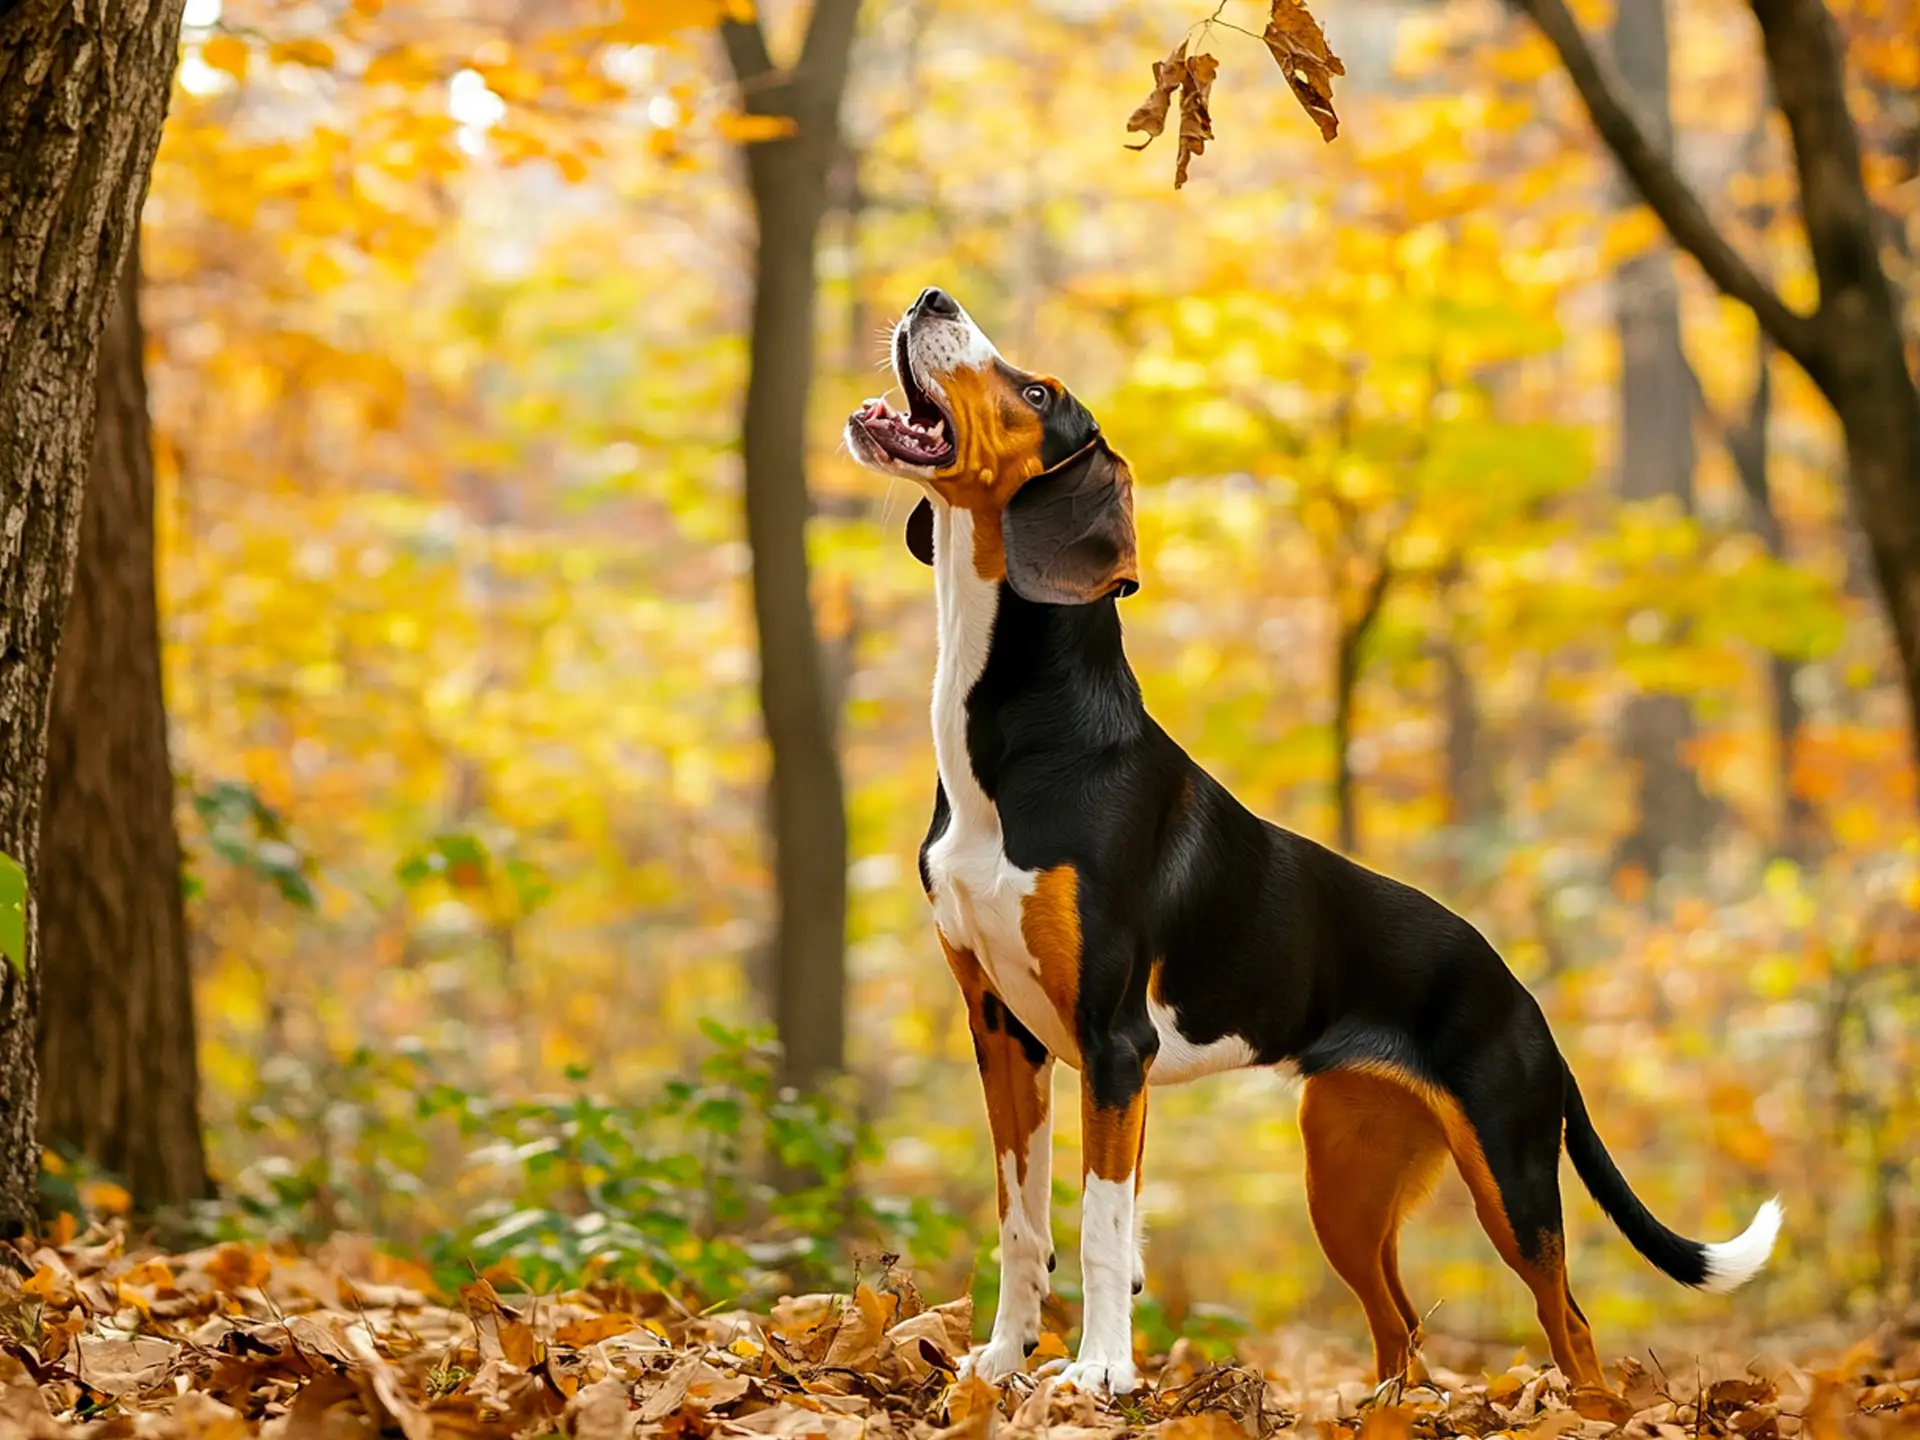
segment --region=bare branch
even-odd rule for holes
[[[1791,310],[1725,238],[1670,161],[1655,148],[1625,99],[1626,88],[1608,60],[1595,51],[1564,0],[1516,0],[1556,49],[1597,130],[1645,202],[1655,212],[1676,244],[1693,256],[1712,281],[1726,294],[1750,307],[1772,340],[1811,373],[1824,368],[1824,353],[1813,318]]]

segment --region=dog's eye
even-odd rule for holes
[[[1051,398],[1051,393],[1046,386],[1038,384],[1026,386],[1022,393],[1025,400],[1036,408],[1044,408]]]

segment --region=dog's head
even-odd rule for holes
[[[933,564],[933,503],[965,510],[973,517],[973,568],[984,580],[1005,580],[1023,599],[1052,604],[1087,604],[1111,594],[1130,595],[1138,586],[1131,471],[1107,444],[1093,415],[1057,380],[1010,366],[957,302],[940,289],[924,290],[893,331],[892,363],[907,406],[898,412],[881,399],[870,400],[848,419],[845,438],[855,459],[872,470],[918,482],[927,492],[908,521],[908,546],[923,563]]]

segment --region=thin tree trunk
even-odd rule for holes
[[[40,846],[39,901],[43,988],[39,1018],[40,1132],[43,1143],[65,1142],[124,1180],[142,1209],[203,1197],[209,1191],[199,1119],[193,1002],[163,691],[155,572],[154,473],[139,311],[138,243],[124,266],[99,351],[96,425],[73,588],[55,672]]]
[[[1621,357],[1617,493],[1628,502],[1671,496],[1687,514],[1694,509],[1695,450],[1686,358],[1683,351],[1677,279],[1671,247],[1664,243],[1620,263],[1613,280]],[[1637,778],[1637,819],[1616,853],[1616,862],[1636,864],[1650,874],[1660,874],[1670,859],[1701,850],[1713,820],[1712,808],[1684,754],[1695,730],[1690,708],[1684,697],[1648,692],[1630,700],[1621,727],[1622,750]],[[1621,76],[1633,92],[1651,140],[1666,156],[1672,153],[1667,18],[1664,0],[1619,0],[1611,41]]]
[[[1335,671],[1335,703],[1332,736],[1335,762],[1334,793],[1337,822],[1337,844],[1341,853],[1352,856],[1358,851],[1357,801],[1352,758],[1354,695],[1359,675],[1358,642],[1351,634],[1343,633],[1338,642]]]
[[[1785,534],[1772,503],[1768,430],[1771,412],[1770,346],[1763,333],[1756,343],[1755,376],[1747,413],[1738,427],[1729,431],[1726,442],[1746,499],[1751,524],[1773,560],[1786,559]],[[1795,757],[1804,716],[1796,688],[1800,664],[1782,655],[1769,656],[1769,673],[1776,747],[1776,781],[1779,793],[1779,831],[1775,844],[1782,854],[1797,857],[1809,856],[1818,845],[1815,812],[1794,784]]]
[[[1339,850],[1348,856],[1358,855],[1359,847],[1356,783],[1352,760],[1356,693],[1363,666],[1363,648],[1380,613],[1393,576],[1391,565],[1383,552],[1353,621],[1342,623],[1335,652],[1333,742],[1335,767],[1334,788]]]
[[[770,808],[778,916],[772,960],[771,1007],[782,1047],[785,1081],[804,1088],[844,1065],[846,873],[847,828],[835,721],[825,665],[813,618],[807,553],[806,414],[814,364],[817,237],[828,202],[832,163],[839,148],[839,117],[859,0],[816,0],[798,65],[776,72],[757,22],[727,23],[722,33],[747,111],[792,119],[792,135],[746,146],[745,158],[758,230],[748,383],[742,422],[747,526],[760,661],[760,699],[771,756]]]
[[[94,366],[98,336],[135,231],[168,100],[177,49],[182,0],[121,0],[114,4],[75,4],[70,0],[0,0],[0,849],[22,862],[31,888],[38,884],[38,831],[46,752],[46,723],[60,629],[66,613],[94,418]],[[25,970],[0,965],[0,1231],[29,1223],[38,1169],[36,1025],[40,984],[35,900],[28,908]]]

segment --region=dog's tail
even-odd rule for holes
[[[1565,1143],[1576,1172],[1597,1203],[1639,1253],[1665,1274],[1686,1285],[1721,1293],[1736,1289],[1761,1269],[1772,1251],[1784,1214],[1776,1196],[1763,1204],[1746,1230],[1734,1240],[1709,1245],[1681,1236],[1658,1220],[1637,1197],[1604,1146],[1591,1121],[1574,1078],[1568,1068],[1565,1089]]]

